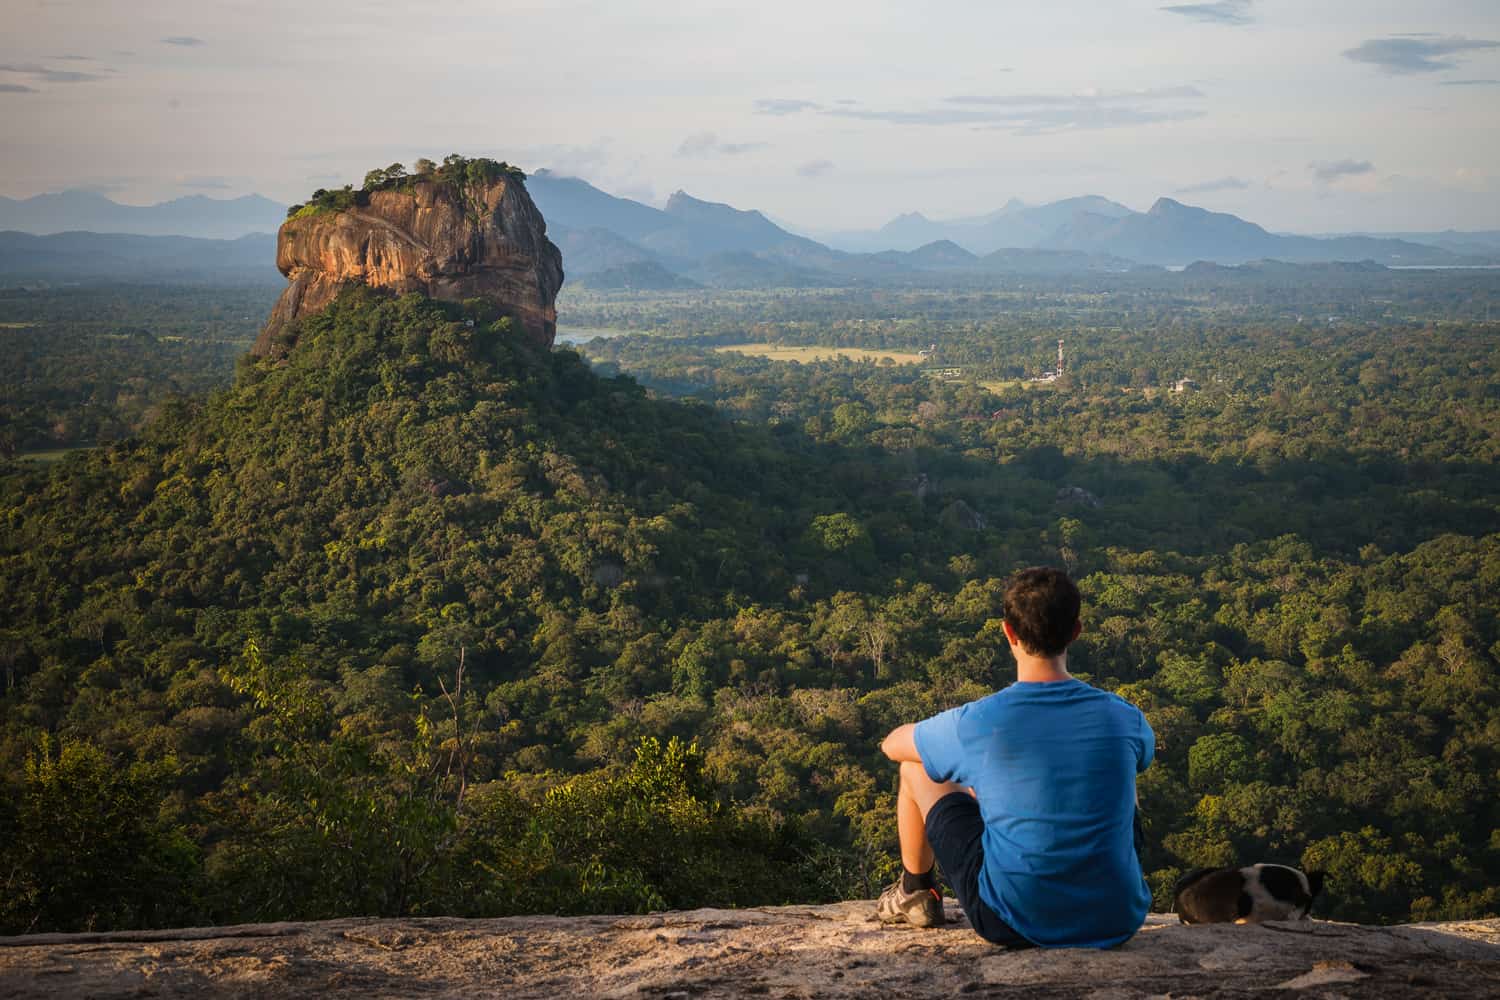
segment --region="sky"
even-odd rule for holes
[[[0,0],[0,195],[16,197],[83,187],[138,205],[196,193],[216,198],[258,193],[290,204],[316,188],[357,183],[369,168],[456,152],[579,176],[612,193],[660,204],[675,190],[751,209],[810,234],[876,227],[907,211],[939,219],[984,215],[1016,197],[1030,204],[1095,193],[1143,211],[1163,195],[1294,233],[1500,228],[1500,0],[1051,0],[1044,4],[998,0],[757,0],[753,2],[630,0],[446,0],[438,5],[367,0]]]

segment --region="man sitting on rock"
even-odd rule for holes
[[[1141,712],[1125,701],[1069,675],[1066,649],[1081,631],[1079,591],[1063,571],[1046,567],[1018,572],[1006,589],[1003,627],[1017,664],[1017,682],[997,693],[891,732],[881,745],[885,755],[901,764],[897,816],[903,874],[877,901],[879,919],[928,927],[943,923],[942,897],[933,877],[936,858],[975,931],[995,944],[1018,947],[1110,947],[1128,940],[1142,924],[1150,902],[1134,843],[1135,777],[1154,759],[1155,737]]]

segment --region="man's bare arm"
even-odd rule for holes
[[[897,762],[912,762],[921,763],[922,760],[914,741],[915,724],[905,724],[891,731],[881,744],[881,750],[890,759]]]

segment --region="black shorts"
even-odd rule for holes
[[[945,796],[933,805],[926,817],[927,836],[945,876],[974,930],[988,942],[1012,948],[1025,948],[1035,946],[1008,924],[980,898],[978,887],[979,876],[984,864],[983,837],[984,825],[977,801],[967,793],[955,792]]]

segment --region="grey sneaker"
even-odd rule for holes
[[[941,893],[937,888],[923,889],[909,893],[902,891],[900,879],[884,890],[877,900],[877,917],[881,922],[890,923],[906,921],[917,927],[928,927],[941,926],[945,920]]]

